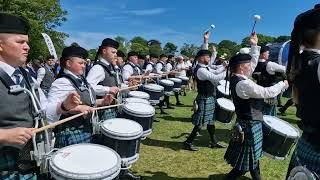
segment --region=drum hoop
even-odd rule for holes
[[[140,103],[149,104],[150,106],[150,102],[148,100],[140,98],[134,97],[130,97],[130,98],[139,99],[138,101],[134,102],[135,101],[129,102],[127,100],[128,98],[126,98],[125,97],[124,102],[129,103]]]
[[[235,111],[235,106],[232,107],[234,107],[233,110],[228,109],[220,105],[220,102],[219,104],[218,99],[223,99],[230,100],[226,98],[218,98],[217,101],[218,104],[220,108],[221,108],[228,111],[233,112]],[[232,102],[231,99],[230,101]]]
[[[135,121],[127,119],[124,120],[131,121],[137,124],[139,128],[138,132],[130,133],[121,133],[108,129],[104,126],[103,127],[103,122],[100,124],[101,128],[101,132],[106,136],[119,140],[132,140],[137,139],[141,137],[143,133],[143,128],[140,124]],[[114,118],[117,119],[123,119],[121,118]],[[110,121],[110,118],[109,120],[106,121]]]
[[[156,88],[158,89],[154,88],[150,87],[152,86],[146,87],[148,86],[144,86],[144,89],[148,91],[159,93],[160,93],[165,89],[163,88]]]
[[[217,90],[221,93],[228,96],[230,95],[230,92],[229,91],[225,92],[224,90],[224,92],[220,91],[220,89],[218,87],[226,88],[224,87],[226,86],[220,85],[217,86]],[[227,91],[229,89],[228,85],[227,87]]]
[[[289,175],[288,180],[295,180],[293,179],[292,179],[297,172],[303,172],[308,178],[308,179],[312,180],[316,180],[316,178],[314,174],[312,173],[314,172],[312,172],[304,166],[297,166],[295,167],[291,170]],[[301,170],[303,171],[298,171]]]
[[[56,166],[53,160],[53,158],[50,158],[49,163],[49,168],[51,175],[53,172],[53,176],[61,176],[67,178],[75,178],[88,179],[88,180],[92,179],[93,176],[98,179],[104,178],[111,179],[115,178],[120,172],[121,166],[121,159],[118,153],[112,149],[108,147],[97,144],[86,143],[83,143],[79,144],[75,144],[68,146],[62,148],[55,152],[52,157],[53,157],[60,152],[62,151],[60,150],[67,148],[67,147],[76,146],[89,145],[102,147],[109,150],[117,156],[117,165],[108,170],[102,172],[87,174],[77,174],[65,171],[59,167]]]
[[[289,40],[283,43],[279,52],[278,59],[278,64],[282,65],[282,56],[284,47],[292,40]]]
[[[139,97],[143,99],[149,99],[150,97],[151,96],[147,93],[142,91],[130,91],[128,94],[129,96],[134,97]],[[141,93],[139,94],[132,94],[134,93]],[[143,96],[138,96],[141,95]]]
[[[134,156],[126,158],[122,158],[121,160],[122,162],[121,163],[123,167],[127,167],[132,164],[136,162],[139,158],[140,157],[139,153],[136,153]]]
[[[173,81],[175,83],[182,83],[182,80],[178,78],[169,78],[169,80]]]
[[[138,117],[151,117],[155,115],[155,110],[153,106],[149,105],[149,106],[153,107],[153,110],[151,112],[147,112],[143,114],[137,112],[131,111],[133,110],[128,109],[126,105],[124,105],[123,110],[125,112],[130,115]],[[138,104],[142,104],[144,103],[135,103]],[[147,104],[143,104],[145,105],[147,105]]]
[[[293,126],[289,123],[279,118],[273,116],[271,117],[279,119],[291,127],[297,132],[297,136],[293,136],[286,134],[282,133],[284,132],[279,131],[276,129],[275,129],[268,124],[264,122],[266,121],[263,119],[263,124],[270,128],[272,132],[273,131],[276,132],[278,134],[286,137],[287,138],[297,139],[296,140],[300,137],[300,132]],[[266,116],[268,115],[263,115]]]

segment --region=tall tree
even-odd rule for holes
[[[195,56],[197,52],[198,52],[200,48],[194,45],[195,44],[190,44],[184,43],[184,44],[180,49],[180,53],[183,55],[188,57]]]
[[[29,52],[29,58],[34,59],[40,56],[45,56],[49,54],[49,52],[42,37],[41,33],[45,32],[50,36],[55,46],[58,56],[64,47],[64,41],[68,34],[56,31],[55,28],[62,25],[62,23],[66,21],[66,17],[67,12],[61,8],[60,1],[58,0],[2,0],[2,3],[0,3],[0,9],[5,12],[26,17],[29,21],[31,28],[29,35],[29,43],[31,48]]]
[[[127,41],[127,40],[126,38],[121,36],[117,36],[116,38],[115,36],[115,40],[119,43],[119,47],[118,50],[120,50],[125,53],[129,53],[127,52],[131,49],[130,48],[131,43]]]
[[[278,36],[275,40],[274,42],[281,43],[285,42],[291,39],[291,37],[289,36],[281,35],[283,36]]]
[[[148,46],[143,45],[139,43],[132,43],[131,46],[131,50],[136,52],[140,54],[144,54],[145,55],[149,53],[149,49]]]
[[[132,38],[130,42],[133,44],[134,43],[138,43],[139,44],[147,47],[148,45],[148,41],[142,37],[138,36],[137,36],[133,38]]]
[[[170,42],[167,42],[164,47],[163,50],[163,52],[167,54],[171,54],[173,55],[177,52],[177,48],[179,48],[174,44]]]
[[[93,61],[95,58],[97,51],[97,49],[91,49],[89,50],[88,51],[88,58]]]
[[[276,38],[274,37],[261,34],[257,34],[259,43],[259,45],[266,45],[267,43],[271,43],[275,41]],[[248,47],[250,46],[249,42],[249,38],[251,37],[245,37],[242,41],[241,46],[244,47]]]

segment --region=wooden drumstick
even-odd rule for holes
[[[120,89],[120,93],[122,91],[128,90],[139,87],[140,85],[141,87],[141,84],[137,84],[139,85],[131,86],[123,88]]]
[[[36,133],[42,132],[42,131],[54,128],[59,125],[65,123],[74,119],[78,117],[82,116],[86,114],[87,113],[84,112],[77,114],[64,119],[58,121],[52,124],[47,125],[40,128],[34,130],[33,132]],[[115,104],[117,105],[112,105],[99,107],[93,108],[94,111],[99,110],[107,109],[115,107],[121,106],[124,104]]]

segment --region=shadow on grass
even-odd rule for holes
[[[219,174],[211,175],[206,178],[201,177],[194,177],[190,178],[186,177],[174,177],[168,176],[168,174],[164,172],[157,172],[145,171],[145,173],[150,174],[152,175],[148,176],[142,176],[142,179],[146,179],[159,180],[191,180],[221,180],[219,179],[224,180],[222,179],[226,176],[223,174]]]
[[[142,141],[142,144],[149,146],[168,148],[169,148],[176,151],[184,149],[183,148],[183,143],[189,135],[189,133],[184,132],[180,134],[181,135],[170,137],[173,139],[179,139],[183,137],[184,137],[181,142],[175,141],[170,141],[153,139],[147,138],[146,140]],[[207,130],[205,129],[200,132],[200,136],[197,136],[194,142],[195,145],[201,147],[208,147],[210,140]],[[216,129],[216,135],[218,140],[223,142],[227,144],[228,142],[229,144],[230,131],[227,129]]]
[[[175,117],[168,115],[164,116],[161,117],[161,118],[168,121],[174,121],[187,122],[191,122],[191,117]]]

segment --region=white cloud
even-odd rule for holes
[[[164,8],[154,8],[152,9],[146,9],[136,10],[132,10],[126,11],[127,13],[139,16],[157,15],[160,14],[164,13],[168,10]]]

